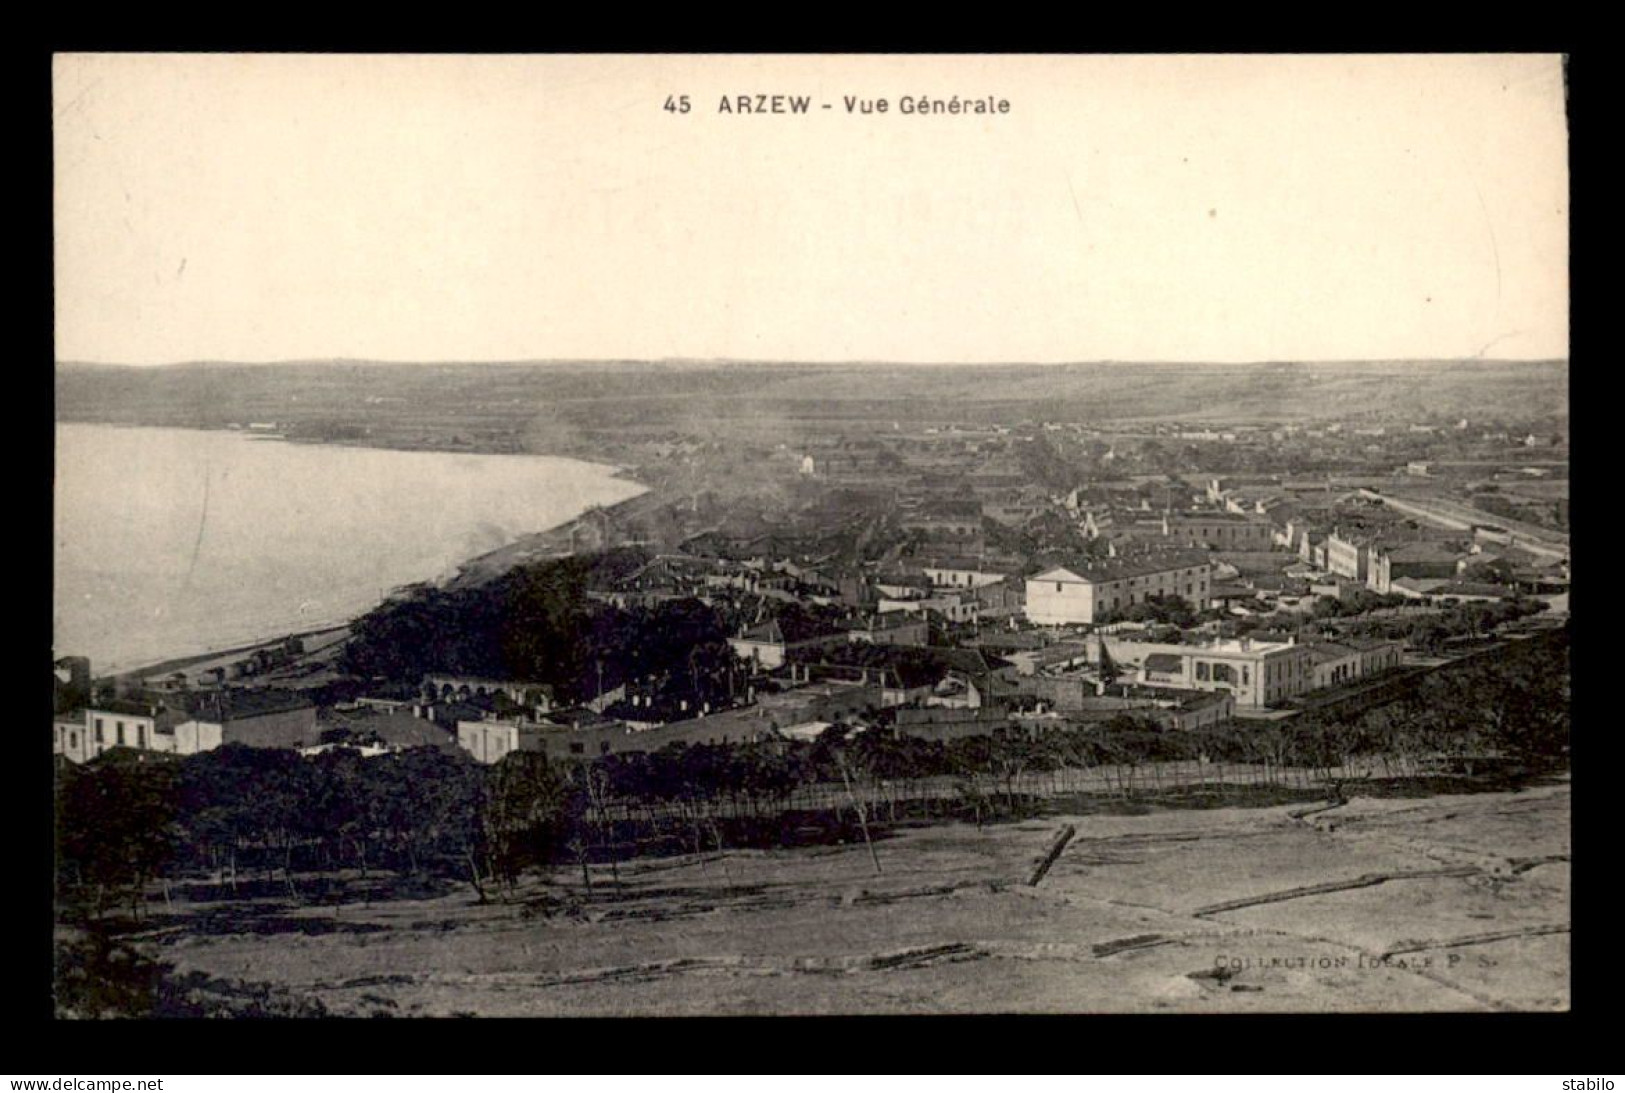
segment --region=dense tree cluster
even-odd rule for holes
[[[1124,621],[1146,622],[1183,628],[1196,626],[1202,618],[1187,600],[1177,595],[1150,595],[1143,601],[1104,611],[1099,621],[1106,624]]]
[[[305,757],[290,751],[229,746],[183,758],[117,748],[81,767],[63,764],[57,781],[58,881],[93,918],[127,901],[137,912],[149,882],[208,876],[235,890],[240,882],[278,878],[292,897],[301,898],[294,878],[299,872],[385,868],[411,876],[460,878],[485,894],[490,883],[511,883],[527,865],[552,860],[583,797],[563,773],[537,754],[516,754],[488,768],[465,756],[426,747],[369,759],[346,749]]]
[[[345,650],[343,668],[352,675],[415,683],[429,672],[445,672],[552,684],[564,701],[583,701],[627,681],[656,680],[658,690],[699,703],[720,701],[730,690],[728,671],[734,665],[725,620],[699,600],[675,600],[650,608],[620,608],[588,599],[587,589],[631,572],[648,559],[638,551],[620,550],[592,556],[563,558],[520,568],[479,587],[446,590],[424,587],[386,603],[359,619]]]
[[[1315,619],[1356,617],[1380,610],[1400,608],[1414,602],[1399,594],[1383,594],[1361,587],[1345,597],[1323,595],[1317,598],[1311,608],[1311,613]]]
[[[1064,456],[1054,442],[1044,434],[1040,433],[1014,446],[1017,464],[1027,478],[1051,490],[1065,490],[1074,485],[1079,475],[1079,466]]]
[[[1438,610],[1418,613],[1413,616],[1363,617],[1342,625],[1341,632],[1351,637],[1373,637],[1405,641],[1414,648],[1431,653],[1446,651],[1453,639],[1486,637],[1499,627],[1547,611],[1548,605],[1539,599],[1520,597],[1493,602],[1446,603]]]
[[[1475,562],[1467,566],[1462,572],[1463,579],[1467,581],[1501,585],[1516,585],[1516,568],[1513,563],[1504,558],[1494,558],[1488,561]]]

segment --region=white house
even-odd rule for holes
[[[163,752],[176,752],[175,728],[184,715],[165,707],[122,700],[113,700],[92,706],[83,713],[83,736],[76,747],[68,747],[67,742],[72,739],[66,730],[62,733],[63,743],[60,754],[86,761],[116,746]]]
[[[923,573],[935,586],[962,589],[973,589],[999,583],[1010,574],[992,569],[975,559],[942,559],[923,562],[921,566]]]
[[[773,670],[784,665],[787,643],[776,621],[771,620],[766,623],[743,630],[738,636],[728,639],[728,643],[736,655],[755,664],[764,670]]]
[[[1056,566],[1027,579],[1025,612],[1029,621],[1043,626],[1098,622],[1106,612],[1145,602],[1152,597],[1177,596],[1196,606],[1207,601],[1214,570],[1204,555],[1184,552],[1125,559],[1121,558]]]

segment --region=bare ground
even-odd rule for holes
[[[862,845],[639,862],[621,867],[618,884],[601,868],[589,898],[578,869],[527,883],[512,902],[482,906],[463,893],[427,900],[282,909],[302,927],[268,936],[251,930],[169,931],[150,939],[180,971],[268,982],[314,996],[336,1011],[517,1016],[720,1014],[1563,1010],[1569,1006],[1569,786],[1565,782],[1517,792],[1411,799],[1357,799],[1345,805],[1155,812],[1149,815],[1064,817],[985,828],[953,823],[899,831],[876,845],[885,873],[877,876]],[[1027,877],[1065,822],[1078,834],[1037,887]]]

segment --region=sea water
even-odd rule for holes
[[[241,432],[58,423],[56,430],[53,633],[54,656],[87,655],[97,675],[343,622],[377,603],[400,584],[445,578],[470,558],[571,520],[593,505],[612,505],[644,491],[610,467],[554,457],[401,451],[292,443]]]

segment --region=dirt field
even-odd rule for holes
[[[266,924],[233,914],[233,931],[180,929],[149,940],[180,972],[275,983],[345,1013],[500,1016],[981,1012],[1205,1012],[1562,1010],[1569,1001],[1569,786],[1562,782],[1519,792],[1284,807],[1057,818],[987,827],[951,823],[900,831],[876,845],[885,874],[877,876],[863,845],[725,855],[623,865],[618,885],[602,867],[588,898],[578,868],[529,883],[511,903],[477,906],[471,894],[366,905],[258,908]],[[1039,886],[1027,878],[1065,822],[1078,833]]]

